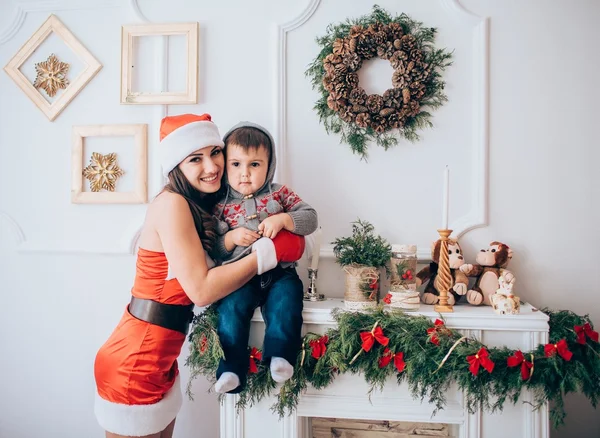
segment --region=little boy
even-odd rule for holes
[[[314,232],[318,226],[317,213],[288,187],[273,183],[276,161],[272,136],[265,128],[250,122],[241,122],[224,135],[227,179],[227,194],[216,206],[218,241],[212,256],[221,261],[230,262],[246,255],[252,250],[251,245],[262,236],[273,239],[282,230],[305,236]],[[239,393],[244,387],[249,366],[248,347],[250,321],[255,309],[260,306],[266,326],[263,350],[263,361],[270,364],[270,373],[278,384],[291,378],[301,342],[303,298],[303,285],[296,272],[294,265],[282,263],[274,269],[252,279],[239,289],[218,302],[218,333],[225,357],[220,362],[217,372],[216,392]]]

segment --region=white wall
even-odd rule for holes
[[[600,4],[593,0],[565,1],[522,1],[462,0],[461,5],[474,14],[470,19],[452,0],[382,1],[378,3],[395,14],[403,11],[439,29],[439,45],[455,49],[455,65],[447,72],[449,103],[434,115],[435,129],[424,132],[422,142],[385,152],[372,149],[368,164],[360,161],[334,136],[327,137],[311,109],[316,97],[302,74],[316,52],[315,36],[324,34],[325,25],[369,12],[370,3],[322,0],[313,15],[297,29],[282,24],[300,17],[311,1],[225,1],[213,4],[172,1],[170,7],[156,1],[139,1],[142,13],[151,21],[198,21],[200,25],[200,100],[197,106],[170,106],[167,113],[210,112],[223,131],[240,119],[252,119],[272,129],[286,147],[287,157],[281,168],[283,178],[319,211],[326,241],[350,231],[349,222],[358,216],[373,222],[381,233],[394,242],[416,242],[424,249],[439,222],[442,165],[452,164],[451,224],[460,230],[472,219],[477,223],[488,214],[488,225],[465,233],[460,239],[469,259],[491,240],[503,240],[516,251],[511,268],[517,276],[520,296],[540,307],[565,308],[600,319],[596,298],[600,289],[592,277],[593,252],[600,240],[593,227],[600,221],[597,129],[599,90],[597,83]],[[0,309],[0,437],[14,437],[103,436],[92,414],[94,387],[92,368],[95,352],[114,327],[128,299],[136,260],[127,252],[144,215],[145,206],[74,205],[70,203],[71,125],[108,123],[147,123],[149,127],[149,195],[155,195],[162,181],[155,157],[157,130],[164,107],[119,105],[120,25],[141,21],[127,2],[20,1],[0,0],[0,63],[2,67],[53,11],[103,65],[103,69],[52,124],[3,72],[0,76],[0,267],[2,302]],[[175,437],[218,436],[218,405],[215,396],[206,394],[207,382],[194,382],[195,401],[186,403],[178,419]],[[487,128],[477,106],[486,88],[473,83],[481,63],[472,48],[482,41],[476,31],[482,17],[489,17],[489,168],[472,158],[488,148],[473,137]],[[600,436],[600,420],[585,398],[569,396],[566,426],[552,436]],[[276,23],[287,29],[285,131],[278,130],[282,112],[279,106]],[[319,290],[330,296],[342,296],[342,272],[329,257],[320,264]],[[405,197],[409,206],[390,203],[388,191],[403,174],[413,184]],[[489,190],[479,199],[475,185],[489,174]],[[184,382],[188,371],[182,366]]]

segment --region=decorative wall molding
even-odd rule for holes
[[[465,411],[465,418],[463,427],[460,429],[459,438],[481,438],[482,434],[482,411],[480,410],[472,414]],[[483,331],[486,329],[468,329],[466,330],[458,330],[461,334],[468,337],[472,337],[482,342]],[[466,407],[466,399],[462,401]]]
[[[105,8],[112,8],[121,7],[123,3],[116,0],[96,0],[92,2],[87,2],[79,0],[55,0],[51,1],[47,0],[38,1],[34,0],[16,0],[12,18],[4,29],[0,30],[0,45],[1,45],[12,39],[18,32],[24,23],[26,16],[29,12],[54,12],[64,10],[79,10]]]
[[[292,31],[300,27],[310,19],[320,4],[322,0],[311,0],[307,7],[303,10],[299,16],[285,23],[276,25],[275,30],[275,38],[272,40],[276,43],[275,52],[275,63],[276,69],[275,76],[277,79],[274,83],[276,87],[274,94],[275,98],[275,112],[274,117],[276,122],[274,134],[275,146],[275,152],[279,162],[274,177],[276,181],[285,184],[287,175],[287,93],[287,34]]]
[[[33,242],[27,239],[24,230],[13,217],[6,212],[0,211],[0,227],[4,226],[12,233],[16,246],[16,251],[20,253],[51,254],[76,255],[111,255],[109,256],[122,255],[128,256],[136,254],[137,248],[137,244],[141,230],[141,226],[143,219],[136,218],[126,229],[120,243],[115,245],[114,242],[107,242],[100,246],[96,245],[91,246],[89,241],[83,241],[79,244],[74,246],[63,242],[57,241],[50,244],[44,242],[41,244]]]
[[[3,222],[7,224],[8,228],[12,233],[14,238],[17,245],[21,245],[25,240],[25,236],[21,228],[18,224],[8,213],[0,211],[0,225],[1,227]]]
[[[143,13],[138,3],[138,0],[130,0],[129,3],[130,8],[138,20],[145,23],[150,23],[150,21]]]
[[[489,183],[489,18],[478,16],[464,8],[458,0],[440,0],[442,5],[450,15],[473,27],[473,79],[474,99],[472,107],[473,130],[472,137],[472,152],[473,174],[471,182],[471,190],[472,207],[468,213],[452,222],[450,228],[454,230],[453,235],[458,238],[476,228],[485,227],[488,223]],[[286,183],[288,165],[287,157],[287,41],[289,33],[305,24],[312,17],[322,0],[312,0],[299,16],[285,23],[276,26],[276,34],[274,39],[276,43],[275,52],[276,79],[275,83],[275,131],[276,153],[280,164],[277,169],[275,177],[278,182]],[[431,258],[429,242],[418,245],[418,259],[425,261]],[[320,256],[330,258],[334,256],[332,245],[322,245]]]
[[[227,394],[220,406],[220,438],[245,438],[244,427],[244,410],[237,411],[236,405],[239,399],[238,395]]]

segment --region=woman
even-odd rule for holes
[[[95,413],[108,438],[132,436],[158,438],[171,438],[177,413],[182,403],[177,360],[186,336],[194,305],[205,306],[236,290],[256,275],[274,268],[279,261],[294,261],[300,258],[303,239],[290,233],[274,239],[260,238],[253,246],[253,254],[234,263],[213,269],[214,264],[205,253],[211,249],[216,237],[214,220],[210,214],[214,194],[219,190],[224,169],[223,144],[216,126],[208,115],[185,114],[163,118],[160,131],[159,158],[168,183],[149,206],[139,241],[135,278],[131,299],[118,326],[97,354],[94,368],[97,390]]]

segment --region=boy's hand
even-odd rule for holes
[[[274,215],[267,218],[260,223],[258,227],[259,232],[261,232],[263,237],[267,237],[272,239],[276,237],[279,232],[284,228],[289,230],[293,229],[293,222],[290,215],[286,213],[281,213]]]
[[[255,231],[248,229],[244,227],[241,227],[234,230],[228,231],[226,238],[229,238],[234,245],[246,247],[251,245],[257,240],[261,237],[259,233]]]

